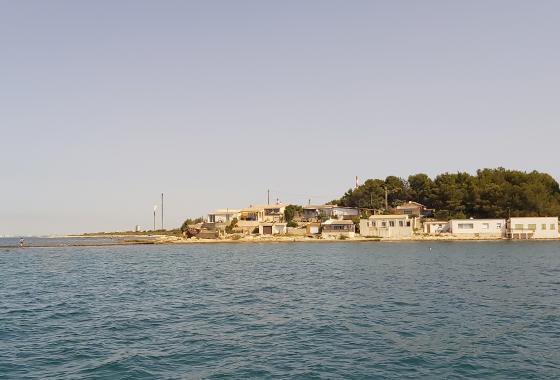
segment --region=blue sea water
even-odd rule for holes
[[[220,244],[194,245],[28,248],[0,248],[0,379],[251,379],[255,378],[346,379],[545,379],[560,378],[560,242],[451,242],[443,243]]]

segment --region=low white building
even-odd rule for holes
[[[558,225],[558,217],[513,217],[509,219],[507,227],[507,237],[514,239],[555,239],[559,238]]]
[[[440,234],[449,232],[450,226],[450,225],[448,221],[424,221],[423,224],[423,233],[425,234],[434,235],[438,235]]]
[[[452,235],[460,237],[471,238],[500,238],[506,236],[506,219],[453,219],[449,221],[449,230]]]
[[[363,236],[390,238],[410,238],[413,234],[412,220],[405,214],[401,215],[373,215],[366,219],[360,219],[360,235]]]

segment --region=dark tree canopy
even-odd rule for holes
[[[416,201],[436,210],[439,217],[446,218],[461,218],[466,217],[487,218],[515,216],[560,216],[560,188],[558,182],[548,174],[535,171],[529,173],[520,171],[498,168],[480,170],[474,175],[464,172],[440,174],[433,179],[422,173],[412,175],[405,179],[389,175],[385,180],[369,179],[357,188],[348,190],[340,199],[332,202],[345,206],[384,209],[385,191],[387,191],[389,208],[408,201]]]

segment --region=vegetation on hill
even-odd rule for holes
[[[340,199],[330,202],[345,206],[378,209],[385,209],[385,196],[389,207],[395,207],[408,201],[416,201],[436,210],[436,218],[462,218],[466,217],[487,218],[515,216],[560,216],[560,188],[558,182],[548,174],[535,171],[527,172],[498,168],[478,170],[475,176],[464,172],[439,174],[433,179],[422,173],[412,175],[405,179],[389,175],[385,180],[369,179],[356,189],[350,189]]]

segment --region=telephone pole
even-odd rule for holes
[[[163,209],[164,203],[164,195],[165,194],[161,193],[161,229],[164,230],[164,207]]]
[[[267,204],[270,205],[270,190],[267,190]]]

